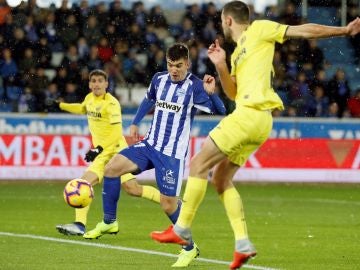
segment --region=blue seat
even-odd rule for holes
[[[0,112],[12,112],[12,108],[13,108],[12,104],[0,101]]]
[[[10,86],[6,87],[6,95],[9,100],[13,101],[17,101],[19,99],[22,92],[22,88],[18,86]]]

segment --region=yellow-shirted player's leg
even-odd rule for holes
[[[141,197],[157,203],[160,203],[160,191],[154,187],[153,186],[143,185],[142,188],[142,193]]]
[[[86,226],[87,222],[87,217],[90,207],[91,204],[89,204],[89,205],[83,208],[79,208],[75,209],[75,222],[79,222]]]
[[[176,224],[183,228],[190,228],[196,212],[205,195],[207,187],[208,180],[190,176],[187,182],[185,192],[183,198],[183,202],[179,217]]]
[[[233,187],[224,191],[219,197],[223,204],[235,236],[235,240],[239,240],[241,239],[248,238],[247,228],[244,213],[242,201],[240,195],[236,189]]]
[[[138,184],[136,180],[134,175],[133,175],[129,173],[122,176],[121,175],[121,180],[122,186],[129,195],[134,196],[141,197],[157,203],[160,203],[160,194],[159,190],[152,186],[146,185],[142,185]]]

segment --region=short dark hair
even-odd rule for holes
[[[166,54],[166,58],[170,59],[171,61],[175,61],[181,59],[189,59],[189,51],[188,46],[182,43],[175,43],[175,44],[168,48]]]
[[[223,13],[225,16],[229,15],[233,17],[236,23],[240,24],[243,23],[249,23],[250,13],[249,7],[244,3],[241,1],[233,1],[224,5],[223,9]]]
[[[89,74],[89,81],[92,77],[93,76],[100,76],[104,77],[105,81],[108,81],[108,76],[106,72],[100,69],[94,69],[96,70],[92,70]]]

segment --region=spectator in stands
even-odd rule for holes
[[[328,83],[326,79],[326,74],[324,69],[320,69],[316,71],[315,77],[310,83],[310,87],[314,92],[315,87],[318,86],[322,87],[323,89],[327,89],[327,85]]]
[[[307,57],[305,62],[310,62],[312,65],[314,70],[316,71],[323,68],[324,56],[322,51],[317,45],[317,40],[310,40],[312,39],[308,40],[309,46],[307,53]]]
[[[328,91],[331,103],[332,102],[336,102],[338,106],[338,117],[341,118],[347,106],[348,98],[349,100],[351,90],[350,90],[347,79],[346,78],[344,70],[340,69],[338,69],[333,77],[329,82],[328,87]]]
[[[112,48],[107,38],[106,37],[102,37],[100,40],[97,49],[98,47],[98,56],[100,60],[104,63],[108,62],[113,57],[114,53]]]
[[[11,10],[9,6],[8,5],[6,0],[0,0],[0,26],[1,26],[6,22],[6,18],[9,13],[10,15]]]
[[[25,38],[25,33],[23,29],[19,28],[15,28],[13,34],[13,38],[10,39],[9,44],[9,48],[12,51],[14,60],[17,62],[21,59],[23,58],[25,49],[28,48],[32,46],[30,42]]]
[[[27,40],[34,44],[39,40],[39,35],[38,35],[36,26],[34,24],[34,19],[32,16],[28,16],[26,19],[26,23],[24,27],[23,27],[25,31]]]
[[[150,9],[149,20],[151,24],[153,24],[155,28],[166,28],[168,27],[168,23],[166,18],[160,5],[156,5]]]
[[[201,32],[207,21],[208,20],[204,18],[201,13],[201,9],[199,5],[200,4],[195,3],[187,7],[187,10],[183,18],[183,27],[186,32],[186,26],[184,26],[184,22],[185,23],[189,25],[190,24],[186,21],[190,20],[194,31],[194,35],[201,36]]]
[[[44,36],[41,36],[39,40],[39,43],[34,47],[35,49],[35,55],[37,63],[37,67],[38,66],[45,68],[51,68],[52,52],[50,47],[48,43],[48,39]]]
[[[221,32],[221,14],[220,10],[217,9],[215,4],[212,2],[207,3],[209,4],[205,4],[204,10],[202,14],[202,16],[203,20],[207,23],[212,22],[213,26],[217,33]]]
[[[62,43],[66,48],[70,46],[71,44],[75,44],[77,41],[80,35],[80,30],[77,24],[77,20],[74,14],[69,14],[66,19],[62,27],[58,28],[58,35]]]
[[[17,83],[16,78],[18,74],[18,67],[15,61],[12,57],[12,53],[10,49],[9,48],[5,48],[2,53],[2,58],[0,61],[0,76],[2,77],[4,86],[7,87],[8,85],[12,85]]]
[[[184,42],[195,41],[196,37],[196,32],[193,21],[188,17],[184,17],[182,21],[182,31],[178,39],[179,42]]]
[[[127,10],[123,9],[122,4],[120,0],[114,0],[110,5],[109,11],[109,15],[110,23],[114,24],[116,27],[118,33],[122,36],[126,35],[127,29],[131,23],[132,18]]]
[[[56,100],[61,100],[61,95],[59,91],[58,90],[57,84],[52,82],[48,86],[45,90],[44,92],[45,100],[45,110],[48,112],[60,112],[60,109],[56,107],[53,106],[53,101]]]
[[[110,23],[109,16],[106,3],[104,1],[100,1],[96,4],[95,4],[93,8],[94,10],[93,14],[96,16],[100,29],[105,29],[106,25]]]
[[[144,50],[146,49],[145,42],[144,38],[143,40],[144,33],[140,26],[136,23],[135,22],[130,25],[128,36],[127,34],[126,39],[129,45],[129,48],[131,48],[139,51]]]
[[[80,37],[77,41],[77,49],[79,57],[80,60],[84,60],[87,56],[88,57],[90,49],[86,39],[84,37]]]
[[[34,54],[34,52],[32,48],[26,48],[24,52],[24,58],[23,58],[19,60],[19,73],[22,74],[29,71],[31,68],[36,66],[38,62]]]
[[[307,116],[307,109],[306,107],[308,102],[311,98],[311,94],[310,89],[305,73],[301,71],[301,72],[298,73],[296,81],[291,85],[290,92],[290,99],[292,100],[291,104],[295,107],[297,108],[298,115],[301,116]]]
[[[83,62],[84,62],[90,71],[93,70],[102,68],[102,64],[103,65],[101,60],[99,57],[98,52],[98,48],[96,45],[92,45],[90,48],[89,54],[85,59]]]
[[[139,26],[142,31],[144,31],[145,30],[148,19],[148,14],[142,1],[136,1],[138,2],[134,2],[134,3],[131,10],[134,21],[133,22]]]
[[[65,93],[65,88],[66,84],[69,80],[68,74],[68,70],[64,67],[58,67],[57,70],[56,74],[52,81],[52,83],[54,83],[56,84],[61,96],[63,96]]]
[[[328,109],[328,115],[326,115],[330,118],[338,118],[339,116],[339,107],[337,103],[335,102],[331,102]]]
[[[24,89],[24,93],[20,95],[19,101],[18,104],[18,109],[17,111],[21,113],[32,112],[37,112],[39,111],[37,106],[38,102],[37,98],[36,97],[33,93],[31,88],[29,87],[25,87]]]
[[[325,91],[323,87],[319,85],[318,85],[316,86],[315,86],[313,91],[313,95],[309,96],[309,97],[306,103],[306,114],[307,116],[320,117],[328,117],[329,99],[325,94]]]
[[[73,13],[73,10],[70,9],[68,3],[69,5],[68,0],[62,0],[60,8],[57,8],[54,15],[55,15],[55,24],[57,29],[61,29],[66,23],[66,21],[69,15]]]
[[[67,82],[65,88],[65,93],[63,96],[63,98],[64,102],[69,103],[77,103],[81,101],[81,97],[80,96],[77,92],[78,88],[77,85],[71,82]]]
[[[0,32],[6,42],[7,47],[9,44],[8,42],[12,40],[13,38],[13,33],[16,26],[15,25],[13,19],[13,15],[10,13],[6,15],[5,20],[5,24],[4,22],[1,26],[0,24]]]
[[[348,103],[348,108],[351,116],[353,117],[360,118],[360,89],[357,89],[357,90],[353,96],[349,98]]]
[[[71,44],[68,48],[64,57],[61,63],[61,66],[66,68],[68,71],[68,79],[73,81],[77,81],[79,71],[81,67],[81,63],[79,60],[79,56],[77,50],[77,46],[73,44]]]
[[[119,37],[119,36],[116,30],[115,24],[111,23],[108,23],[105,28],[104,35],[105,38],[107,39],[110,46],[113,47]]]
[[[48,42],[48,44],[52,51],[61,51],[63,50],[63,46],[59,40],[58,37],[56,22],[55,13],[51,11],[48,11],[48,14],[47,14],[44,22],[40,24],[39,31],[46,38]]]
[[[288,1],[285,3],[285,7],[284,9],[281,13],[279,18],[281,23],[289,25],[297,25],[301,23],[301,18],[297,13],[295,4],[290,1]]]
[[[82,31],[83,35],[86,39],[89,45],[89,46],[96,45],[97,45],[99,41],[102,36],[100,24],[99,26],[97,18],[95,15],[90,15],[87,20],[85,24],[83,26]]]

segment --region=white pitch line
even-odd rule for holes
[[[55,242],[72,244],[102,248],[120,250],[124,251],[141,253],[146,254],[156,255],[168,257],[172,257],[176,258],[178,256],[173,254],[168,253],[149,250],[119,246],[115,246],[107,244],[95,243],[91,243],[83,241],[70,240],[58,238],[49,237],[27,234],[20,234],[5,232],[0,232],[0,236],[5,236],[22,238],[26,238],[40,240],[50,241]],[[195,260],[204,262],[218,264],[227,265],[231,262],[212,259],[198,258]],[[281,270],[279,269],[271,268],[267,267],[252,265],[247,264],[242,267],[244,268],[262,270]]]

